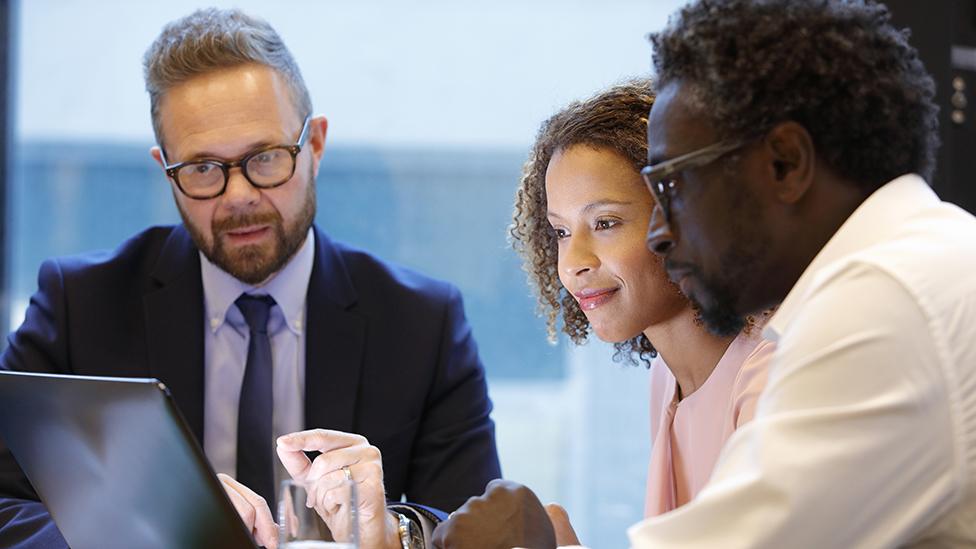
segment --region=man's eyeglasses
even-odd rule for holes
[[[246,154],[237,160],[228,162],[212,159],[195,160],[168,165],[165,154],[161,152],[166,174],[175,181],[181,192],[190,198],[202,200],[216,197],[226,192],[230,169],[240,167],[243,175],[250,184],[258,188],[265,189],[277,187],[287,182],[293,176],[296,165],[296,159],[307,139],[311,116],[305,118],[302,130],[295,145],[274,145],[260,148]]]
[[[702,167],[748,144],[751,140],[734,139],[721,141],[694,151],[654,165],[648,165],[641,170],[641,174],[648,188],[654,197],[664,216],[665,222],[670,223],[670,201],[677,183],[674,175],[682,171]]]

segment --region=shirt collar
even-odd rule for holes
[[[922,177],[914,174],[907,174],[890,181],[871,194],[848,218],[809,264],[769,321],[763,331],[764,338],[776,342],[790,323],[797,315],[809,292],[820,278],[826,268],[840,260],[887,238],[891,233],[893,227],[900,227],[910,215],[922,205],[938,202],[939,198]]]
[[[309,228],[305,241],[289,262],[267,282],[258,286],[249,285],[237,279],[212,263],[200,251],[201,271],[208,327],[213,334],[225,323],[228,310],[242,293],[269,295],[273,298],[281,311],[289,329],[297,335],[301,334],[304,329],[304,318],[307,290],[314,262],[315,249],[313,228]]]

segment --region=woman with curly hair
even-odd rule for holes
[[[695,307],[668,278],[661,260],[646,248],[645,237],[655,204],[639,173],[647,157],[646,118],[654,99],[649,80],[637,80],[609,89],[585,101],[574,102],[543,123],[524,169],[516,200],[511,236],[538,297],[539,310],[547,320],[550,339],[555,339],[559,318],[563,330],[576,345],[584,342],[592,330],[600,339],[615,343],[615,359],[648,364],[651,370],[651,434],[653,442],[647,487],[646,517],[670,511],[689,501],[705,485],[726,439],[733,431],[753,417],[756,400],[763,387],[773,345],[761,338],[754,322],[738,335],[722,337],[708,332],[698,318]]]

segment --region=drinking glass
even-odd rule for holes
[[[339,504],[325,510],[325,518],[319,515],[315,508],[306,506],[307,492],[301,484],[292,480],[286,480],[281,483],[281,491],[278,505],[279,549],[359,549],[359,527],[357,505],[358,501],[355,482],[346,481],[332,490]]]

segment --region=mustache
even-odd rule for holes
[[[674,271],[690,274],[696,276],[700,274],[699,269],[696,265],[689,263],[677,261],[669,258],[664,260],[664,266],[667,272],[676,272]]]
[[[215,234],[222,232],[230,231],[244,227],[263,224],[274,224],[280,221],[280,215],[275,211],[270,212],[232,215],[223,219],[215,220],[212,224],[212,232]]]

